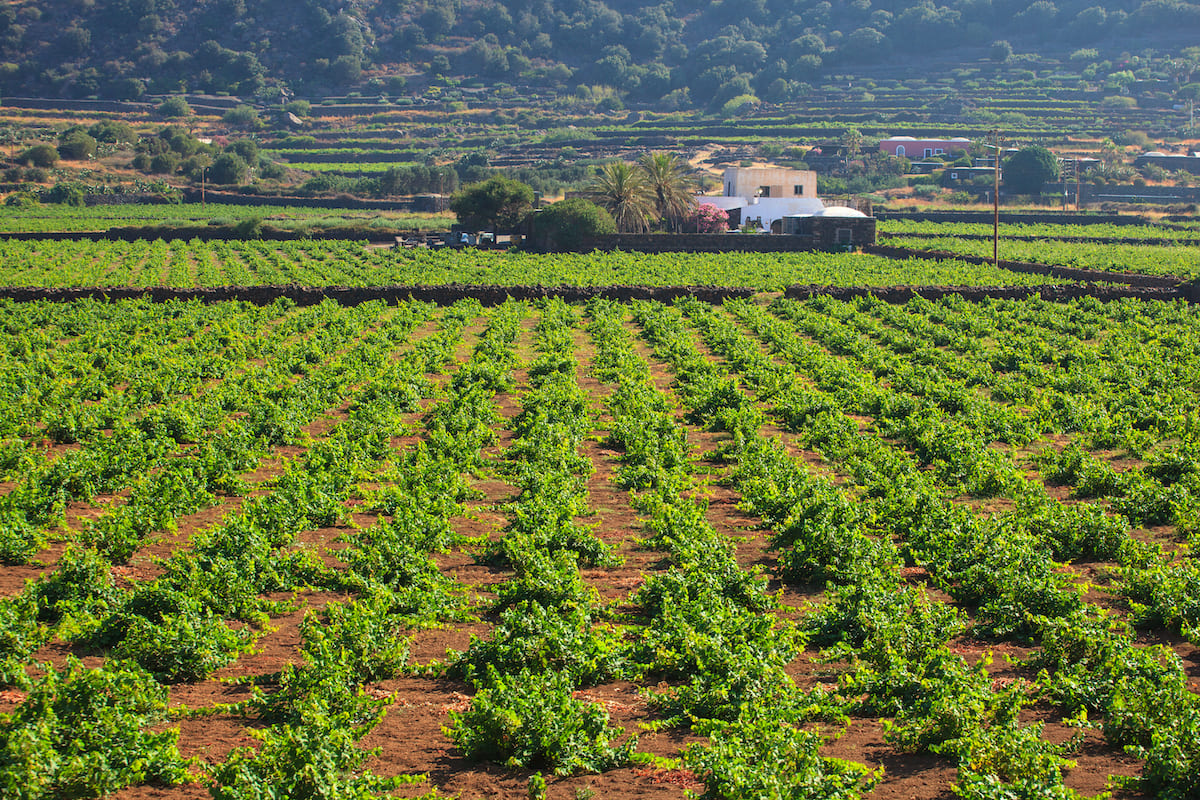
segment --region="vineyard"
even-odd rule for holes
[[[1200,791],[1200,450],[1200,320],[1187,304],[1134,301],[881,301],[763,298],[725,301],[457,304],[272,305],[124,302],[0,303],[0,594],[0,786],[5,797],[481,797],[932,798],[1093,797],[1194,798]],[[65,248],[58,270],[77,269],[94,250]],[[156,274],[168,275],[172,244],[144,246],[164,256]]]
[[[607,286],[621,284],[742,286],[762,290],[779,290],[793,284],[862,285],[1026,285],[1059,283],[1043,276],[1019,274],[950,259],[942,261],[894,260],[871,255],[804,252],[646,255],[634,253],[537,254],[471,250],[456,251],[375,249],[350,241],[306,240],[283,242],[235,241],[36,241],[0,240],[0,286],[199,287],[276,285],[349,286],[470,284]]]
[[[1111,242],[1068,241],[1037,237],[1028,239],[1002,239],[1000,243],[1000,258],[1074,268],[1151,275],[1167,275],[1190,279],[1200,278],[1200,248],[1195,238],[1180,238],[1176,244],[1152,244],[1137,241]],[[985,238],[970,239],[950,235],[934,238],[907,237],[903,235],[887,238],[887,244],[938,251],[953,255],[984,257],[992,257],[993,245],[990,234]]]
[[[101,231],[116,227],[143,227],[157,225],[176,227],[217,224],[229,225],[248,220],[261,221],[283,229],[304,229],[339,226],[378,227],[390,229],[446,229],[454,222],[453,215],[405,213],[374,210],[364,211],[259,204],[251,205],[184,203],[119,204],[79,207],[49,204],[39,204],[25,208],[6,207],[0,219],[0,233],[29,233]]]

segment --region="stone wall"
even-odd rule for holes
[[[1035,224],[1039,223],[1065,225],[1107,224],[1118,225],[1144,225],[1150,223],[1146,219],[1132,215],[1083,213],[1073,212],[1012,212],[1000,210],[1000,222],[1011,224]],[[993,223],[994,211],[989,208],[973,211],[886,212],[876,210],[875,217],[881,220],[906,220],[940,222]]]
[[[1088,283],[1110,283],[1136,287],[1155,288],[1173,288],[1183,283],[1185,279],[1177,276],[1148,275],[1080,269],[1028,262],[1020,262],[1001,259],[998,263],[999,268],[1021,273],[1045,275],[1051,277]],[[864,252],[895,259],[915,258],[938,261],[955,260],[973,264],[991,264],[993,259],[959,254],[947,251],[934,251],[884,245],[864,247]]]
[[[620,250],[630,252],[654,253],[677,252],[790,252],[810,250],[812,246],[810,237],[727,233],[723,234],[621,234],[603,235],[584,242],[580,248],[581,252]]]
[[[814,216],[785,219],[785,234],[789,222],[795,224],[795,234],[810,240],[811,249],[820,250],[833,250],[874,245],[876,241],[876,219],[869,217],[833,217]],[[848,243],[839,240],[839,232],[843,230],[849,230],[850,239]]]
[[[903,304],[918,296],[932,300],[950,296],[958,296],[973,303],[987,299],[1021,300],[1031,297],[1039,297],[1048,301],[1065,301],[1087,297],[1108,301],[1124,298],[1165,301],[1176,300],[1197,301],[1200,297],[1197,287],[1191,284],[1170,288],[1107,286],[1084,284],[1067,285],[1021,286],[856,286],[844,287],[809,285],[794,285],[785,289],[785,296],[794,299],[806,299],[816,296],[827,296],[842,300],[871,296],[891,304]]]
[[[719,303],[729,298],[749,298],[756,290],[741,287],[616,285],[612,286],[518,286],[447,284],[443,285],[401,285],[362,287],[305,287],[293,285],[235,286],[185,288],[159,287],[90,287],[82,288],[0,287],[0,298],[23,302],[37,301],[116,300],[143,298],[156,302],[179,300],[198,300],[202,302],[242,301],[260,305],[267,305],[281,298],[288,298],[300,305],[314,305],[328,299],[344,305],[355,305],[380,300],[391,303],[413,300],[448,305],[466,298],[474,298],[486,305],[497,305],[509,299],[530,300],[557,296],[568,302],[583,302],[598,297],[624,302],[637,299],[670,302],[682,297],[693,297],[707,303]]]
[[[216,191],[209,189],[203,193],[207,202],[234,205],[275,205],[339,209],[412,211],[429,213],[449,210],[449,198],[441,195],[420,195],[397,200],[367,200],[347,196],[333,198],[259,195],[249,195],[225,191]],[[189,188],[182,189],[186,202],[196,203],[201,201],[201,189]]]

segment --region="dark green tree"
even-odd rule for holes
[[[22,152],[17,162],[36,167],[54,167],[60,157],[58,150],[53,146],[46,144],[39,144],[31,147]]]
[[[72,160],[82,160],[96,156],[98,142],[84,130],[79,127],[65,132],[59,139],[58,153],[65,159]]]
[[[469,230],[483,230],[504,231],[513,229],[532,208],[534,196],[532,188],[526,184],[503,176],[495,176],[481,183],[468,185],[452,196],[449,209],[455,213],[461,226]]]
[[[192,109],[183,97],[176,96],[167,98],[156,108],[159,115],[165,118],[177,118],[191,116]]]
[[[620,232],[631,233],[642,233],[648,229],[648,221],[655,213],[654,198],[641,171],[626,163],[617,161],[604,164],[589,188],[591,198],[607,210],[613,217]]]
[[[683,221],[696,206],[694,186],[688,173],[688,163],[672,153],[654,152],[644,154],[638,164],[646,183],[659,218],[667,229],[673,231],[679,230]]]
[[[180,157],[172,151],[168,151],[154,156],[149,162],[149,169],[152,173],[172,175],[178,171],[180,164]]]
[[[578,250],[590,239],[598,235],[616,233],[616,225],[611,215],[604,209],[582,198],[571,198],[553,204],[532,216],[532,235],[535,246],[542,251]]]
[[[226,148],[227,152],[237,153],[247,164],[254,164],[258,163],[260,154],[258,144],[254,141],[250,139],[242,139],[231,142]]]
[[[99,142],[114,143],[137,143],[138,137],[132,126],[125,122],[110,120],[103,120],[89,127],[88,133]]]
[[[237,153],[224,153],[214,160],[208,172],[212,182],[216,184],[233,184],[242,182],[248,174],[248,165]]]
[[[1057,179],[1059,172],[1057,160],[1053,153],[1041,146],[1029,146],[1020,150],[1003,163],[1003,180],[1005,189],[1011,194],[1026,195],[1039,194],[1043,184]]]
[[[260,129],[263,124],[256,111],[253,107],[246,105],[240,105],[225,112],[222,117],[223,121],[232,126],[245,130],[255,131]]]

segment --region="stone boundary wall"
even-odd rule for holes
[[[447,284],[434,286],[404,285],[357,287],[306,287],[291,285],[231,286],[203,288],[133,287],[0,287],[0,298],[23,302],[47,300],[54,301],[73,301],[82,299],[113,300],[147,298],[155,302],[178,300],[198,300],[205,302],[243,301],[259,305],[266,305],[285,297],[301,305],[314,305],[328,299],[344,305],[355,305],[380,300],[391,303],[412,300],[448,305],[465,298],[474,298],[486,305],[497,305],[509,299],[525,300],[558,297],[570,302],[582,302],[598,297],[621,301],[640,299],[669,302],[682,297],[691,297],[705,302],[718,303],[729,298],[749,298],[757,291],[743,287],[698,286],[653,286],[623,285],[602,287],[594,286],[515,286]]]
[[[614,234],[598,236],[582,243],[579,251],[588,252],[595,250],[608,251],[618,250],[647,253],[688,252],[700,253],[717,252],[792,252],[812,250],[812,241],[810,237],[790,235],[770,235],[723,233],[710,234]]]
[[[876,287],[866,286],[836,287],[817,285],[797,285],[786,287],[785,296],[796,299],[806,299],[816,296],[827,296],[842,300],[872,296],[891,304],[903,304],[918,296],[932,300],[950,296],[959,296],[968,301],[976,302],[988,299],[1020,300],[1036,296],[1048,301],[1066,301],[1088,297],[1106,301],[1127,298],[1166,301],[1185,300],[1189,302],[1200,302],[1200,286],[1189,284],[1172,288],[1076,285],[1067,285],[980,287],[972,286],[908,286]]]
[[[1184,283],[1186,279],[1178,276],[1156,276],[1071,268],[1027,262],[1008,261],[1001,259],[998,264],[1000,268],[1019,273],[1046,275],[1050,277],[1094,283],[1112,283],[1145,288],[1172,288]],[[963,255],[945,251],[922,250],[910,248],[884,245],[864,246],[863,252],[895,259],[917,258],[928,260],[957,260],[973,264],[992,264],[991,258]]]
[[[76,240],[99,241],[183,240],[188,241],[195,239],[203,241],[222,240],[248,240],[247,236],[238,234],[229,227],[196,225],[176,227],[116,227],[100,231],[0,232],[0,240],[39,241],[65,241]],[[398,234],[394,231],[359,228],[336,229],[317,233],[271,228],[268,224],[253,239],[269,241],[287,241],[309,239],[350,240],[355,241],[392,242]]]
[[[413,300],[448,305],[465,298],[474,298],[487,305],[497,305],[511,298],[525,301],[557,296],[569,302],[583,302],[599,296],[620,302],[638,299],[670,302],[684,296],[715,304],[730,298],[750,298],[759,292],[743,287],[695,286],[644,286],[630,285],[599,287],[549,286],[510,286],[451,284],[436,286],[313,287],[287,286],[237,286],[183,289],[159,287],[54,288],[36,287],[0,287],[0,298],[19,302],[52,301],[148,299],[157,303],[175,300],[199,300],[203,302],[242,301],[264,306],[284,297],[302,305],[313,305],[328,299],[346,306],[381,300],[391,303]],[[1086,297],[1107,301],[1123,298],[1135,298],[1147,300],[1200,302],[1200,282],[1171,287],[1131,287],[1082,284],[1066,285],[981,287],[975,286],[862,286],[792,285],[783,292],[789,298],[804,299],[816,296],[828,296],[840,299],[874,296],[888,303],[902,304],[918,296],[933,299],[956,295],[973,302],[989,299],[1023,299],[1036,296],[1049,301],[1064,301]]]
[[[1007,212],[1002,209],[1000,213],[1000,222],[1010,224],[1036,224],[1077,225],[1100,224],[1127,225],[1143,225],[1152,224],[1150,220],[1129,215],[1062,212]],[[900,220],[940,222],[992,223],[994,219],[993,210],[965,211],[941,211],[907,212],[882,211],[877,209],[873,215],[880,220]]]
[[[202,193],[208,202],[230,205],[268,205],[357,210],[380,210],[422,212],[435,212],[449,210],[449,197],[437,195],[418,195],[397,200],[372,200],[349,197],[337,197],[331,198],[291,196],[255,195],[209,189]],[[189,203],[201,202],[202,190],[188,187],[182,190],[184,198]]]
[[[1134,245],[1167,246],[1181,245],[1186,246],[1200,246],[1200,237],[1193,239],[1147,238],[1039,236],[1027,235],[1004,235],[1000,240],[1023,241],[1050,241],[1066,243],[1121,244]],[[934,239],[951,238],[972,241],[993,241],[992,234],[955,234],[882,232],[878,235],[880,239],[897,239],[901,238],[930,240]]]

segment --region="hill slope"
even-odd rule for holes
[[[663,3],[650,7],[624,0],[91,0],[17,0],[0,9],[0,90],[7,94],[133,99],[148,93],[191,91],[277,96],[281,90],[312,96],[358,91],[396,95],[441,75],[562,91],[609,92],[625,101],[670,107],[717,106],[745,94],[781,102],[802,96],[807,83],[864,70],[904,77],[935,74],[953,63],[1007,57],[1005,41],[1018,52],[1092,60],[1109,69],[1131,53],[1176,58],[1162,77],[1177,86],[1188,83],[1200,60],[1191,32],[1200,29],[1200,5],[1174,0],[949,0],[940,6],[932,0],[853,0],[847,3],[771,0]]]

